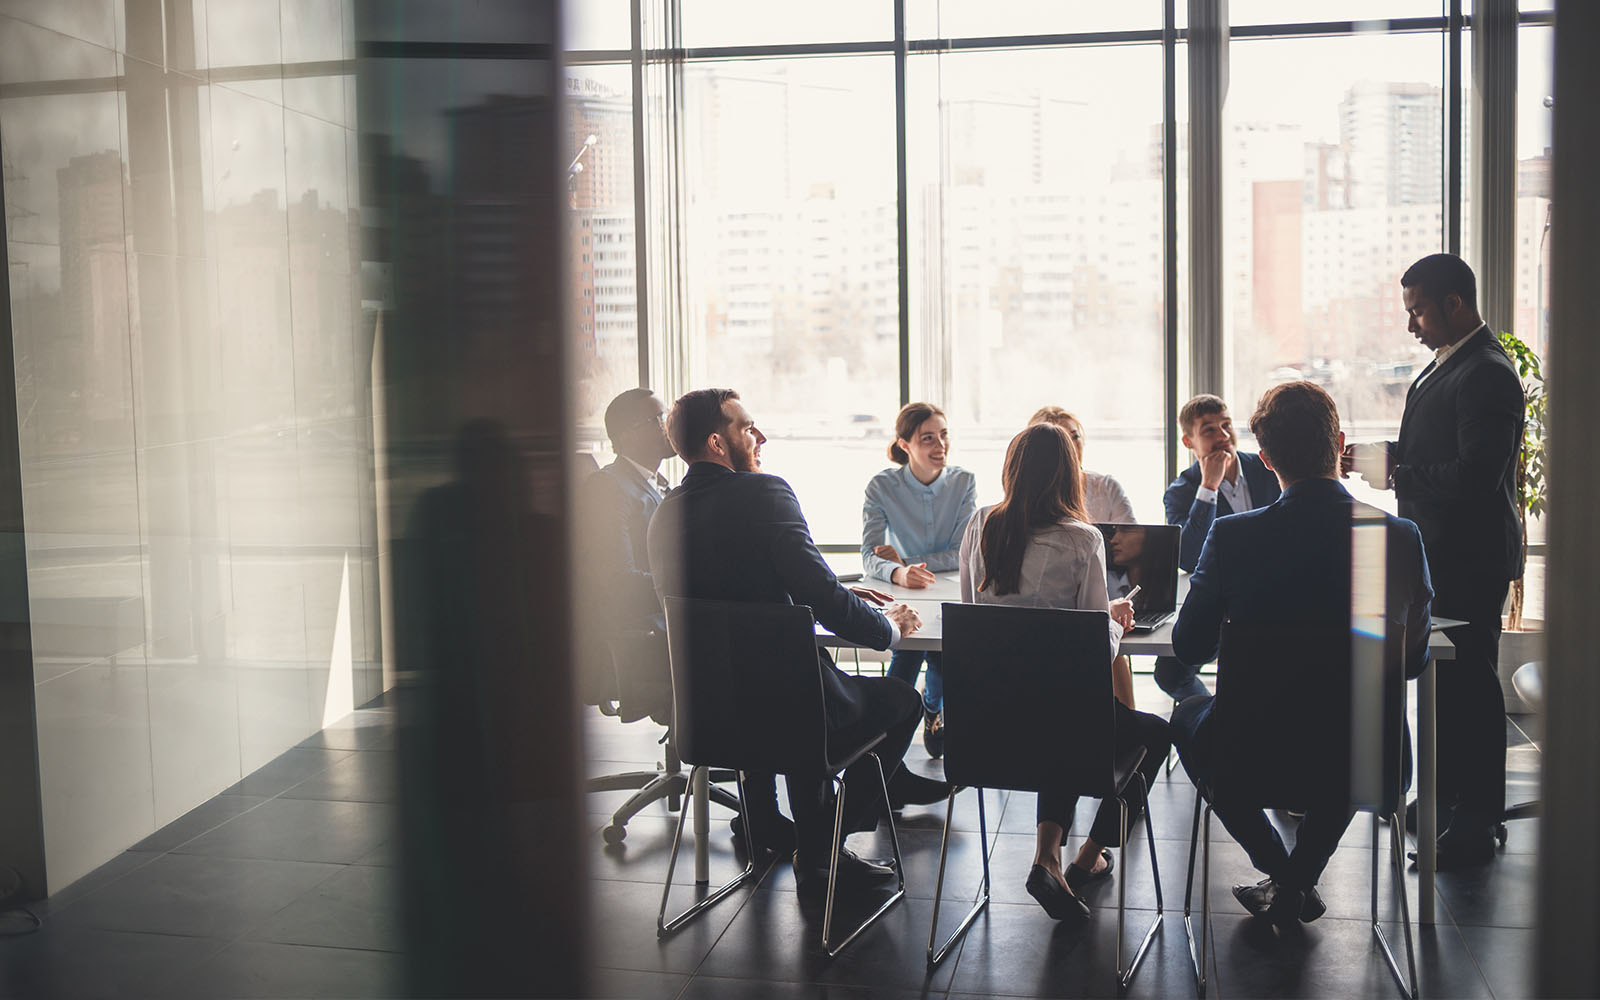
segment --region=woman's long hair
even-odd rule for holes
[[[1067,519],[1086,521],[1083,480],[1071,439],[1063,428],[1049,423],[1032,425],[1014,437],[1008,448],[1002,474],[1004,499],[992,509],[983,525],[980,549],[984,565],[984,578],[979,588],[1000,596],[1019,592],[1024,555],[1035,533]]]

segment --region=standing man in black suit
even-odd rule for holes
[[[921,625],[916,610],[898,603],[878,611],[857,592],[842,586],[815,546],[793,490],[783,479],[761,473],[760,448],[766,440],[733,390],[706,389],[689,392],[675,402],[667,419],[667,434],[678,454],[691,464],[681,484],[666,497],[650,526],[648,546],[656,589],[660,595],[738,601],[791,603],[809,606],[819,622],[839,636],[879,650],[890,648]],[[948,784],[911,774],[900,761],[922,719],[922,697],[900,679],[851,676],[837,669],[825,651],[819,653],[828,733],[842,744],[859,743],[886,732],[877,750],[884,766],[892,805],[937,802],[948,794]],[[795,870],[800,889],[826,888],[832,843],[833,791],[827,774],[787,774],[790,805],[795,825]],[[871,830],[879,801],[871,791],[876,782],[849,775],[851,786],[868,790],[847,800],[845,829]],[[891,866],[860,858],[843,848],[838,877],[857,885],[893,874]],[[754,822],[777,811],[771,776],[745,776]],[[760,656],[752,655],[751,669],[760,669]],[[873,767],[865,758],[851,769]]]
[[[1409,332],[1436,355],[1409,389],[1397,440],[1363,453],[1360,445],[1345,448],[1341,469],[1358,471],[1375,485],[1395,490],[1399,514],[1420,527],[1435,587],[1434,613],[1469,622],[1447,633],[1456,648],[1456,660],[1440,669],[1437,685],[1438,731],[1438,793],[1441,810],[1436,868],[1441,871],[1481,865],[1494,857],[1494,828],[1505,807],[1505,705],[1497,668],[1501,616],[1509,582],[1523,574],[1521,535],[1515,495],[1515,472],[1525,417],[1523,389],[1514,366],[1477,311],[1475,274],[1458,256],[1440,253],[1416,261],[1400,279]]]
[[[1178,411],[1183,445],[1193,453],[1195,461],[1170,484],[1163,497],[1167,523],[1181,527],[1179,567],[1192,574],[1210,528],[1217,518],[1267,506],[1279,499],[1280,487],[1276,477],[1256,454],[1237,451],[1237,439],[1226,403],[1218,396],[1203,393],[1190,399]],[[1173,656],[1156,659],[1154,674],[1158,686],[1178,701],[1208,692],[1197,676],[1202,663],[1188,664]]]

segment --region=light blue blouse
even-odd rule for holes
[[[905,465],[878,472],[867,484],[863,509],[862,561],[865,574],[888,582],[897,564],[873,554],[873,549],[882,543],[893,545],[907,565],[924,561],[931,572],[950,572],[959,567],[959,549],[965,527],[976,508],[975,476],[967,470],[948,465],[931,484],[922,485]]]

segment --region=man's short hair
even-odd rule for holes
[[[654,395],[652,390],[643,387],[625,390],[611,401],[604,414],[604,423],[607,436],[614,445],[618,439],[639,422],[638,418],[644,403]]]
[[[1293,482],[1311,478],[1324,477],[1336,472],[1339,465],[1339,418],[1334,401],[1320,386],[1308,381],[1294,381],[1272,387],[1263,394],[1250,420],[1250,428],[1266,458],[1285,481]]]
[[[735,390],[710,388],[690,391],[677,399],[668,414],[666,425],[668,439],[677,454],[686,461],[692,461],[700,457],[705,450],[707,437],[725,428],[727,421],[722,408],[726,401],[740,398]]]
[[[1183,435],[1187,435],[1191,433],[1195,424],[1202,418],[1209,415],[1226,413],[1228,408],[1225,401],[1213,394],[1200,394],[1189,399],[1180,409],[1178,416],[1179,427]]]
[[[1467,308],[1476,309],[1476,278],[1469,265],[1457,255],[1446,253],[1439,253],[1424,257],[1409,267],[1401,277],[1402,288],[1416,288],[1424,298],[1439,305],[1449,294],[1457,294]]]

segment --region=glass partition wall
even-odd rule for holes
[[[997,501],[1004,446],[1039,405],[1062,405],[1080,416],[1088,435],[1086,466],[1118,477],[1142,520],[1161,520],[1161,489],[1186,459],[1172,424],[1178,404],[1198,390],[1224,394],[1242,425],[1260,391],[1279,381],[1309,377],[1333,392],[1353,438],[1393,437],[1409,383],[1426,359],[1406,330],[1397,278],[1412,260],[1438,250],[1463,251],[1470,157],[1471,2],[1231,4],[1229,31],[1192,53],[1187,2],[1122,4],[878,0],[813,6],[798,20],[726,0],[617,0],[568,8],[574,264],[569,318],[580,356],[580,446],[605,452],[601,411],[614,393],[643,381],[665,398],[708,383],[739,388],[768,438],[763,464],[795,485],[820,544],[844,552],[857,545],[859,492],[885,458],[898,405],[924,398],[947,409],[954,462],[978,473],[980,504]],[[1542,329],[1542,230],[1545,223],[1550,12],[1520,12],[1521,67],[1477,84],[1517,93],[1516,229],[1514,287],[1482,287],[1481,298],[1515,298],[1518,329],[1531,343]],[[1190,232],[1222,231],[1222,322],[1190,326]],[[1189,137],[1190,63],[1223,79],[1220,164],[1193,163]],[[1210,217],[1191,217],[1191,176],[1216,187]],[[1191,357],[1221,357],[1211,372],[1191,370]],[[1366,497],[1392,508],[1391,493]]]

